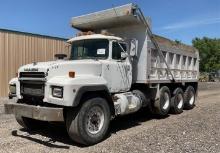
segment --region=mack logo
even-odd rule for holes
[[[25,68],[24,71],[33,71],[31,72],[35,71],[34,72],[38,71],[38,68]]]

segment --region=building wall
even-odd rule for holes
[[[17,72],[18,68],[22,65],[34,62],[34,61],[38,62],[52,60],[54,59],[54,54],[59,53],[68,53],[68,48],[66,42],[65,44],[65,39],[58,38],[27,33],[17,32],[16,31],[2,30],[0,28],[0,97],[3,97],[8,95],[8,82],[9,82],[11,78],[15,77]]]

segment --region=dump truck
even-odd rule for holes
[[[108,130],[110,125],[110,121],[117,117],[137,112],[142,109],[148,113],[152,113],[162,116],[167,116],[168,113],[177,114],[182,113],[184,109],[190,109],[194,108],[197,95],[199,70],[199,55],[197,50],[190,46],[175,42],[152,33],[150,21],[144,15],[138,5],[134,4],[128,4],[97,12],[72,18],[71,26],[80,31],[77,35],[66,42],[71,45],[71,52],[69,56],[63,55],[56,55],[57,60],[45,62],[35,62],[20,67],[18,71],[18,77],[12,79],[9,83],[10,92],[9,97],[14,98],[16,102],[5,104],[5,112],[8,114],[14,114],[17,121],[20,125],[31,130],[35,129],[42,125],[41,123],[46,121],[47,123],[60,122],[64,123],[70,138],[75,142],[86,145],[93,145],[105,139],[108,134]]]

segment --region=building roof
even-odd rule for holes
[[[11,30],[2,28],[0,28],[0,32],[16,33],[19,34],[28,35],[32,36],[41,37],[47,38],[60,40],[67,41],[67,39],[65,38],[58,37],[46,35],[39,34],[27,32],[19,31],[15,30]]]

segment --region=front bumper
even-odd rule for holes
[[[30,118],[43,121],[64,121],[63,112],[63,108],[48,107],[36,106],[29,105],[25,104],[11,103],[9,103],[4,105],[5,113],[8,114],[13,114],[18,115],[24,117]]]

